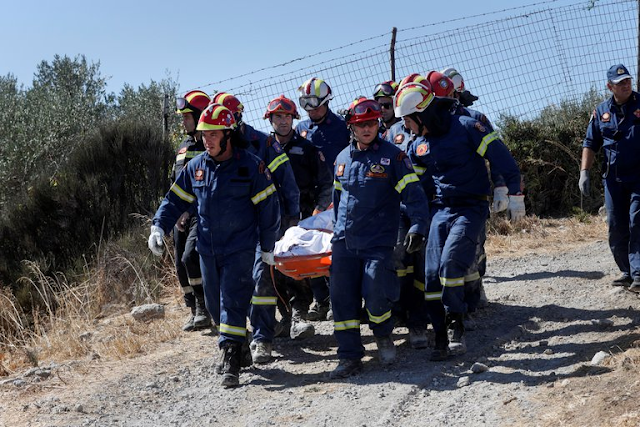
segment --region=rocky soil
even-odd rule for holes
[[[407,343],[407,329],[397,328],[394,336],[399,358],[393,366],[384,369],[375,358],[375,344],[366,324],[362,328],[367,350],[364,373],[349,380],[329,381],[328,372],[337,364],[331,322],[315,322],[317,336],[304,342],[277,340],[275,362],[242,371],[240,388],[229,390],[220,388],[213,366],[219,355],[213,336],[200,333],[182,334],[176,339],[148,349],[144,355],[124,360],[84,360],[44,365],[0,381],[0,425],[11,426],[383,426],[439,425],[444,426],[530,426],[639,425],[640,358],[633,358],[639,344],[640,300],[636,294],[608,285],[617,273],[605,240],[594,241],[555,251],[525,253],[514,259],[503,256],[490,258],[484,285],[491,304],[476,315],[476,330],[468,332],[468,353],[443,362],[428,362],[428,350],[412,350]],[[166,310],[186,312],[172,303]]]

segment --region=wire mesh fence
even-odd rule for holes
[[[538,4],[537,8],[514,14],[515,9],[405,29],[398,29],[395,47],[395,75],[397,81],[413,72],[423,73],[452,66],[463,75],[466,87],[480,99],[473,106],[495,121],[502,113],[524,118],[533,118],[546,106],[580,99],[592,89],[601,92],[605,91],[606,71],[613,64],[624,63],[633,75],[637,75],[638,39],[638,0],[610,0],[605,1],[584,1],[566,6],[551,7],[552,1]],[[331,86],[334,97],[329,106],[335,111],[346,107],[359,95],[370,97],[375,84],[391,79],[391,69],[389,57],[391,34],[386,33],[344,46],[201,86],[207,92],[225,91],[235,94],[245,105],[245,120],[263,131],[270,131],[270,126],[262,117],[269,100],[282,94],[297,101],[297,87],[310,77],[321,77]],[[487,16],[496,17],[487,23]]]

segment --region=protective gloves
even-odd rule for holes
[[[411,232],[406,235],[404,242],[405,251],[409,254],[416,252],[420,250],[424,244],[425,238],[421,234]]]
[[[580,171],[579,186],[579,188],[581,192],[584,196],[589,196],[590,194],[590,180],[589,171],[588,169],[584,169]]]
[[[493,204],[492,206],[494,214],[500,212],[507,210],[509,202],[508,192],[508,188],[505,186],[498,186],[500,187],[495,187],[493,197]]]
[[[261,258],[263,262],[267,264],[272,266],[275,265],[274,255],[273,252],[262,251],[261,254]]]
[[[526,213],[525,210],[524,195],[508,195],[508,218],[512,221],[516,221],[524,218]]]
[[[163,236],[164,238],[164,232],[159,226],[152,225],[150,235],[148,241],[148,246],[152,253],[157,256],[162,256],[164,247]]]

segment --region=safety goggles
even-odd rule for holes
[[[322,105],[326,98],[320,98],[314,95],[310,95],[308,96],[303,96],[299,98],[299,104],[304,110],[309,111],[313,110],[317,108]]]
[[[275,99],[270,102],[268,106],[268,111],[274,113],[280,111],[284,111],[282,112],[293,114],[294,108],[291,104],[280,99]]]
[[[376,112],[381,112],[381,108],[380,104],[376,101],[370,100],[366,100],[354,105],[352,113],[354,115],[358,115],[365,114],[369,111]]]
[[[395,90],[390,84],[386,83],[381,83],[376,86],[374,90],[374,98],[383,97],[391,97],[395,94]]]
[[[178,111],[181,111],[187,109],[187,108],[193,110],[199,111],[200,110],[194,107],[188,102],[186,98],[185,98],[180,97],[176,99],[176,107]]]

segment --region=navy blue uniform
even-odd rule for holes
[[[621,106],[616,104],[613,97],[599,104],[593,113],[588,126],[583,146],[597,152],[602,149],[604,153],[602,161],[603,180],[605,193],[605,204],[607,211],[609,243],[614,259],[621,272],[627,274],[634,279],[640,279],[640,166],[640,95],[634,91],[627,102]]]
[[[320,124],[314,123],[310,118],[299,122],[296,127],[296,133],[307,139],[322,152],[326,160],[327,165],[332,169],[336,156],[349,144],[350,137],[350,133],[343,118],[335,114],[329,109],[325,118]]]
[[[358,150],[355,140],[336,157],[333,201],[335,217],[332,256],[330,295],[333,309],[335,335],[338,342],[338,355],[340,359],[361,359],[364,354],[360,333],[360,311],[362,298],[364,298],[370,326],[375,336],[388,336],[392,331],[391,303],[399,298],[399,288],[393,262],[393,251],[398,233],[401,201],[406,207],[406,212],[411,221],[410,231],[424,236],[428,226],[428,207],[426,197],[418,179],[406,154],[387,142],[377,138],[366,151]]]
[[[199,220],[197,249],[201,257],[201,267],[207,308],[220,326],[220,345],[229,340],[242,342],[246,335],[246,317],[255,285],[251,273],[255,257],[255,249],[258,244],[266,251],[273,251],[280,222],[280,209],[275,187],[268,170],[260,159],[242,149],[234,148],[231,159],[218,163],[206,152],[192,159],[179,175],[154,216],[153,223],[167,232],[182,213],[189,210],[195,205]]]

